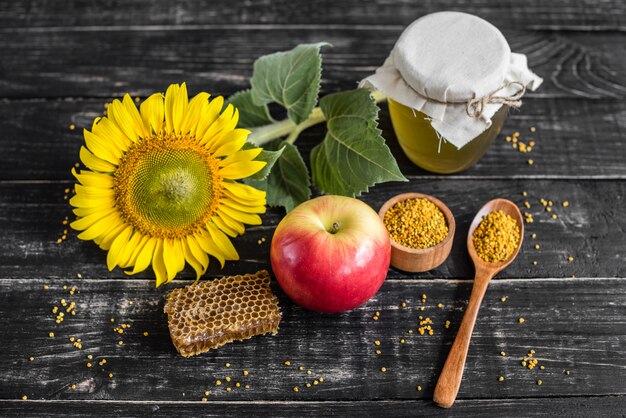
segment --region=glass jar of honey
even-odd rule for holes
[[[500,131],[508,113],[508,106],[502,106],[493,116],[491,126],[463,147],[459,149],[439,135],[432,126],[428,117],[420,111],[416,111],[389,98],[388,103],[390,116],[397,139],[406,156],[416,165],[424,169],[435,173],[448,174],[464,171],[478,162],[486,152]]]
[[[404,30],[385,62],[374,74],[362,80],[360,85],[377,91],[387,98],[393,127],[402,149],[413,163],[435,173],[454,173],[468,169],[480,159],[501,130],[509,110],[520,106],[522,97],[527,91],[536,89],[543,80],[528,68],[526,55],[512,53],[507,41],[497,28],[479,17],[459,12],[439,12],[421,17]]]

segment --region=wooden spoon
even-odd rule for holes
[[[457,334],[435,388],[433,400],[439,407],[450,408],[453,404],[458,393],[463,373],[471,337],[480,306],[490,281],[496,274],[508,266],[516,257],[522,244],[524,232],[524,225],[521,213],[514,203],[505,199],[494,199],[483,206],[476,215],[471,224],[469,229],[467,241],[468,250],[475,267],[475,278],[469,302]],[[491,212],[501,210],[516,220],[520,229],[520,240],[517,247],[511,256],[502,262],[494,263],[486,262],[479,257],[475,250],[473,242],[473,233],[484,217]]]

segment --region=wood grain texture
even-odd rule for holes
[[[452,176],[456,178],[527,178],[626,179],[626,156],[623,139],[626,131],[626,100],[528,99],[520,111],[510,113],[501,134],[478,164],[465,172]],[[84,143],[82,129],[90,128],[94,118],[102,115],[104,100],[32,100],[0,102],[0,175],[0,180],[71,180],[70,168],[77,162],[80,146]],[[382,104],[379,119],[383,134],[404,175],[412,179],[423,178],[442,179],[451,176],[438,176],[421,169],[411,163],[400,148],[392,128],[386,104]],[[308,164],[311,149],[321,141],[325,134],[325,127],[318,126],[304,131],[296,143]],[[505,136],[519,130],[523,141],[535,140],[537,144],[531,153],[523,154],[512,148],[512,144],[505,141]],[[528,131],[531,126],[537,127],[535,134]],[[75,131],[68,130],[69,124],[75,124]],[[528,158],[535,160],[532,166],[527,165]]]
[[[595,181],[505,180],[465,180],[440,178],[436,180],[414,180],[408,183],[390,183],[378,186],[364,197],[364,201],[377,210],[388,199],[398,193],[416,191],[437,197],[449,207],[456,219],[456,232],[450,258],[437,269],[416,275],[403,273],[394,269],[390,270],[389,277],[396,278],[429,277],[472,278],[474,271],[466,251],[466,238],[469,225],[475,213],[487,201],[497,197],[509,198],[534,216],[534,223],[526,225],[525,243],[516,261],[497,277],[531,278],[536,277],[626,277],[626,213],[622,210],[626,203],[626,181],[599,182]],[[116,278],[125,276],[119,269],[109,272],[106,267],[106,253],[91,242],[79,241],[70,230],[68,240],[59,245],[56,241],[68,227],[61,224],[65,216],[72,216],[69,205],[64,198],[64,189],[70,187],[70,183],[45,183],[0,183],[0,228],[3,232],[4,239],[0,241],[0,277],[19,278],[37,277],[44,273],[51,277],[65,278],[81,272],[85,277],[101,277]],[[275,227],[285,214],[282,209],[271,209],[263,217],[263,225],[249,228],[246,234],[233,241],[241,256],[241,261],[227,263],[223,271],[219,271],[219,264],[212,258],[208,273],[213,275],[246,273],[269,267],[269,244]],[[554,211],[548,214],[539,202],[542,197],[555,202]],[[533,205],[529,211],[522,206],[527,199]],[[155,277],[149,272],[140,273],[139,277]],[[193,277],[193,271],[186,270],[183,277]],[[570,205],[566,208],[561,207],[561,202],[568,200]],[[267,242],[259,246],[258,240],[265,237]],[[528,191],[528,198],[522,197],[522,191]],[[551,213],[557,213],[558,219],[551,219]],[[575,257],[574,262],[568,262],[569,255]],[[540,244],[541,250],[534,249],[534,244]],[[536,239],[529,238],[532,233],[538,234]]]
[[[626,30],[624,3],[618,0],[587,1],[581,0],[574,1],[560,0],[548,2],[537,0],[531,0],[521,3],[515,0],[495,1],[446,0],[419,2],[404,0],[387,1],[379,0],[365,2],[356,0],[301,2],[282,0],[264,0],[252,2],[235,3],[222,0],[214,1],[189,0],[164,2],[146,2],[138,0],[129,0],[119,3],[113,0],[96,1],[87,0],[56,1],[52,0],[38,0],[29,2],[5,2],[0,9],[0,27],[24,27],[121,26],[223,24],[247,24],[334,25],[341,24],[375,26],[388,24],[404,26],[423,14],[446,10],[455,10],[475,14],[504,27],[527,28],[553,30]]]
[[[546,398],[482,400],[459,400],[453,410],[444,410],[437,408],[428,400],[395,401],[391,400],[350,402],[333,401],[323,402],[254,401],[232,402],[223,401],[193,402],[164,402],[92,401],[30,401],[0,400],[0,414],[9,417],[21,417],[25,415],[56,417],[83,417],[87,415],[102,417],[143,416],[200,416],[204,417],[243,416],[301,417],[305,416],[326,417],[344,416],[377,417],[414,417],[418,416],[439,417],[485,417],[487,411],[494,416],[517,416],[523,411],[524,416],[542,416],[548,413],[571,417],[608,416],[623,416],[626,408],[626,396],[610,396],[606,397]]]
[[[303,310],[291,303],[275,285],[283,315],[278,335],[258,337],[246,342],[230,344],[206,354],[190,358],[179,357],[170,340],[163,308],[166,291],[189,282],[179,280],[158,290],[148,280],[48,279],[43,271],[37,279],[0,279],[0,325],[3,330],[0,399],[18,399],[25,394],[31,399],[104,399],[150,401],[198,401],[210,390],[209,399],[224,401],[243,400],[410,400],[430,398],[439,372],[465,309],[472,281],[416,280],[387,280],[379,292],[364,307],[339,315],[323,315]],[[459,399],[483,399],[601,395],[626,395],[626,387],[618,383],[626,380],[626,321],[626,280],[593,278],[491,281],[475,328]],[[57,326],[51,310],[63,298],[77,303],[76,313]],[[534,356],[546,370],[524,368],[519,363],[531,348],[537,351]],[[435,335],[418,335],[419,315],[431,318]],[[82,338],[82,351],[73,347],[69,337]],[[112,330],[121,323],[132,325],[121,335]],[[325,381],[309,389],[304,385],[321,376]],[[63,286],[76,286],[81,293],[70,296]],[[250,389],[234,388],[235,381],[251,385]],[[379,321],[372,320],[375,311],[381,312]],[[91,353],[93,368],[85,366]],[[103,367],[97,364],[103,357],[108,361]],[[421,294],[427,294],[426,304],[421,302]],[[497,381],[500,375],[507,376],[504,382]],[[444,325],[447,319],[452,323],[447,330]],[[295,394],[294,385],[302,389]],[[223,385],[214,385],[219,378]]]
[[[3,58],[1,69],[0,97],[11,98],[104,97],[119,96],[127,92],[142,96],[165,89],[169,83],[187,81],[192,90],[205,89],[229,94],[248,86],[254,60],[262,55],[292,48],[300,43],[326,41],[334,46],[324,50],[323,93],[354,88],[357,82],[380,66],[391,50],[403,27],[374,29],[358,26],[339,28],[259,27],[245,28],[209,27],[200,29],[159,28],[152,30],[115,28],[105,27],[87,30],[72,28],[56,31],[5,31],[0,38],[0,53]],[[532,69],[545,79],[540,89],[526,97],[623,98],[626,94],[626,32],[603,32],[594,34],[564,33],[553,34],[528,30],[510,31],[505,32],[513,51],[526,53]]]

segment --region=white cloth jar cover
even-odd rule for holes
[[[385,62],[375,73],[360,82],[360,86],[377,90],[395,101],[427,115],[438,134],[459,149],[491,126],[491,118],[504,104],[517,108],[526,89],[534,90],[544,81],[528,68],[526,56],[522,54],[512,53],[506,39],[496,27],[479,17],[459,12],[438,12],[420,18],[405,29]]]

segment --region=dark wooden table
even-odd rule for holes
[[[232,1],[40,0],[0,4],[0,242],[0,415],[54,416],[199,415],[244,415],[296,416],[535,415],[626,416],[626,81],[626,13],[623,0],[595,2],[531,1],[325,1],[263,0],[243,6]],[[446,202],[457,217],[457,235],[452,254],[443,266],[425,274],[406,274],[392,269],[380,292],[364,307],[342,315],[319,315],[295,307],[277,287],[284,315],[278,337],[259,337],[187,360],[177,355],[170,341],[162,307],[167,290],[187,284],[193,273],[157,290],[149,273],[128,279],[120,270],[106,271],[106,255],[91,242],[80,242],[72,231],[61,245],[56,242],[66,228],[61,221],[71,214],[64,190],[73,186],[69,170],[77,161],[83,131],[102,110],[104,103],[127,92],[144,97],[174,82],[187,81],[190,90],[228,95],[247,86],[256,57],[304,42],[327,41],[335,46],[324,53],[323,94],[349,88],[381,64],[405,25],[428,12],[450,9],[466,11],[490,20],[505,33],[514,51],[527,53],[531,67],[545,79],[544,85],[526,98],[522,109],[511,114],[500,137],[476,167],[455,176],[438,176],[417,169],[401,154],[384,105],[379,118],[389,145],[410,182],[379,185],[361,198],[375,208],[398,192],[417,191],[434,195]],[[452,410],[439,409],[431,402],[434,387],[466,305],[474,273],[463,242],[471,219],[483,203],[497,196],[530,203],[535,222],[527,225],[524,247],[517,261],[492,282],[481,310],[458,399]],[[235,241],[243,259],[218,271],[214,262],[207,278],[268,268],[269,241],[284,212],[270,209],[260,225]],[[63,298],[77,303],[77,314],[56,325],[51,309]],[[515,131],[537,143],[531,155],[520,154],[504,138]],[[321,127],[308,130],[297,143],[305,155],[322,137]],[[407,333],[417,326],[418,314],[433,318],[434,336]],[[228,392],[213,382],[228,376],[251,387]],[[545,370],[522,368],[520,361],[531,349]],[[539,199],[553,200],[557,220],[546,212]],[[112,330],[122,322],[132,325],[122,336]],[[322,375],[324,382],[307,390],[305,384]],[[70,338],[81,338],[82,350],[74,347]]]

